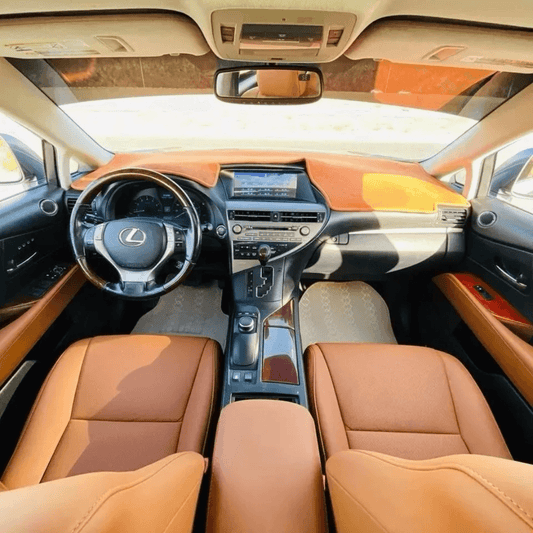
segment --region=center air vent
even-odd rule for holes
[[[324,214],[315,212],[280,212],[280,222],[305,223],[314,223],[323,221]]]
[[[243,210],[237,210],[233,211],[229,211],[228,215],[230,220],[241,221],[271,221],[272,217],[272,213],[269,211]]]
[[[467,209],[463,208],[439,208],[439,221],[445,225],[458,226],[465,226],[468,215]]]

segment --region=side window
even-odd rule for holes
[[[526,211],[533,213],[533,132],[518,140],[502,149],[497,153],[494,171],[489,191],[489,195],[499,199]]]
[[[0,201],[36,186],[46,183],[46,177],[44,168],[41,138],[0,112]]]

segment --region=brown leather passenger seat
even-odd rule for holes
[[[481,392],[468,372],[458,360],[447,354],[428,348],[382,344],[321,343],[309,346],[305,353],[311,408],[317,422],[324,453],[327,458],[338,452],[351,449],[374,451],[406,459],[427,459],[456,454],[476,454],[510,458],[510,454],[492,414]]]

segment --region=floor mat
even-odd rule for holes
[[[368,284],[361,282],[317,282],[310,286],[305,292],[300,300],[299,309],[299,315],[302,343],[304,350],[308,345],[318,342],[352,342],[397,343],[392,329],[388,307],[380,295]]]
[[[162,297],[154,309],[142,316],[131,333],[170,333],[178,335],[190,335],[208,337],[216,340],[225,348],[229,317],[223,313],[221,309],[222,291],[215,281],[208,285],[202,285],[197,287],[181,285]]]

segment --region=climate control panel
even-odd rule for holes
[[[256,208],[260,206],[264,207],[265,203],[255,202],[246,203],[252,208],[246,209],[238,209],[239,202],[228,202],[228,234],[231,244],[233,271],[237,272],[255,266],[260,262],[264,264],[270,260],[295,251],[301,247],[307,244],[319,234],[325,223],[327,212],[325,206],[318,204],[285,204],[269,202],[274,208],[269,210]],[[267,248],[269,251],[267,259],[261,251]]]

